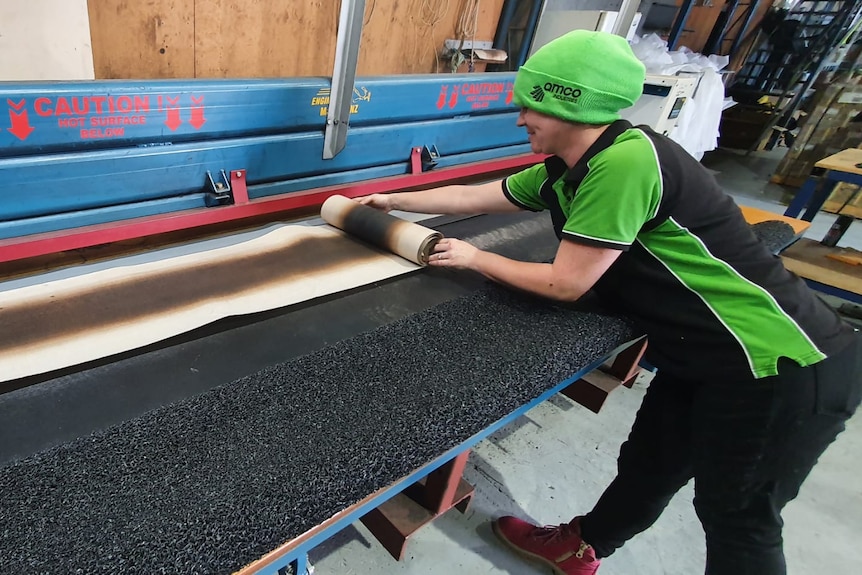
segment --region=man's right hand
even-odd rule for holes
[[[392,194],[382,194],[376,193],[371,195],[355,198],[355,200],[359,203],[388,213],[395,208],[392,196]]]

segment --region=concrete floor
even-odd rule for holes
[[[498,544],[487,523],[499,515],[512,514],[547,524],[559,523],[588,510],[614,476],[618,447],[625,439],[649,382],[645,375],[633,388],[614,391],[599,416],[560,396],[547,401],[479,445],[473,450],[465,476],[477,489],[472,505],[464,516],[453,510],[412,537],[403,560],[396,563],[360,523],[350,526],[309,554],[316,575],[411,574],[519,574],[550,573],[523,560]],[[862,500],[862,459],[862,417],[857,416],[822,458],[802,488],[801,493],[785,510],[785,543],[789,574],[857,575],[862,564]],[[602,563],[601,575],[691,575],[703,572],[705,553],[702,529],[691,506],[693,492],[691,484],[678,493],[657,523]],[[738,202],[782,213],[784,189],[767,183],[770,171],[781,157],[781,150],[744,156],[730,152],[709,153],[703,161]],[[820,240],[835,216],[821,213],[808,236]],[[862,249],[862,224],[854,224],[841,244]]]

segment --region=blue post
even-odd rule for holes
[[[668,38],[668,46],[670,50],[676,50],[679,37],[683,31],[686,22],[694,3],[692,0],[684,0],[680,7]]]
[[[759,0],[752,0],[751,4],[747,7],[748,12],[739,27],[737,34],[734,38],[729,54],[731,58],[737,54],[749,25],[759,7]]]
[[[516,64],[518,68],[525,63],[529,49],[532,43],[542,4],[542,0],[534,0],[525,29]]]
[[[808,203],[815,191],[819,183],[819,179],[813,176],[810,176],[796,194],[783,215],[790,217],[798,217],[802,210]]]
[[[827,175],[826,179],[818,188],[813,195],[806,211],[802,216],[802,220],[811,222],[820,210],[823,204],[828,198],[838,182],[828,177]]]
[[[307,555],[303,554],[294,561],[294,573],[297,575],[307,575],[311,572],[309,570],[310,564]]]
[[[496,49],[501,49],[508,50],[507,42],[509,29],[517,4],[517,0],[505,0],[495,36],[493,47]]]

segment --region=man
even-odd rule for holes
[[[539,527],[513,517],[502,517],[493,524],[495,533],[515,551],[551,566],[559,575],[594,574],[603,559],[654,522],[674,494],[693,477],[695,484],[695,509],[706,533],[708,575],[784,574],[781,509],[795,497],[804,478],[859,404],[862,391],[862,337],[831,310],[756,239],[733,202],[696,160],[668,138],[619,119],[619,112],[641,96],[645,70],[623,38],[604,33],[575,30],[538,50],[517,73],[513,95],[534,152],[551,155],[545,162],[491,185],[445,187],[427,191],[372,195],[359,200],[372,207],[432,213],[474,213],[548,209],[561,243],[553,263],[516,262],[450,237],[439,242],[430,265],[474,270],[507,286],[559,300],[575,300],[592,288],[608,303],[640,324],[649,336],[648,359],[658,369],[619,457],[618,474],[591,512],[556,527]]]

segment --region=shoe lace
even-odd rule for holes
[[[558,526],[549,526],[537,527],[532,534],[532,537],[539,542],[546,545],[551,544],[574,534],[569,524],[562,524]]]
[[[543,545],[548,545],[577,534],[570,524],[565,523],[557,526],[550,526],[536,527],[531,536]],[[577,558],[582,558],[585,552],[590,546],[586,543],[580,540],[578,548],[575,554]]]

